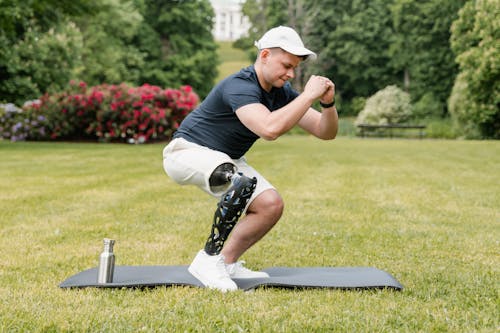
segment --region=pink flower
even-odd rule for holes
[[[141,101],[153,100],[152,99],[154,98],[154,94],[152,93],[143,93],[141,96]]]

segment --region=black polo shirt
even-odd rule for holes
[[[203,102],[185,118],[175,133],[174,138],[181,137],[187,140],[225,153],[235,160],[242,157],[259,137],[243,125],[234,112],[241,107],[249,104],[260,103],[266,106],[270,111],[274,111],[286,105],[298,96],[298,92],[294,91],[288,81],[282,88],[273,88],[268,94],[259,84],[254,66],[250,66],[228,77],[215,86]],[[250,108],[247,112],[253,112]]]

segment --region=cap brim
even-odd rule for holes
[[[276,48],[276,47],[280,48],[289,53],[300,57],[305,57],[308,59],[313,60],[317,59],[317,54],[314,52],[304,47],[295,47],[278,45],[272,44],[274,45],[266,45],[266,43],[255,41],[254,44],[259,50],[261,50],[265,48]]]
[[[306,48],[300,47],[281,47],[280,45],[280,49],[281,48],[287,52],[297,56],[303,57],[307,57],[307,59],[313,60],[317,59],[317,54],[310,50]]]

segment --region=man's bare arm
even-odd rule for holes
[[[236,110],[236,114],[242,123],[249,129],[260,137],[266,140],[274,140],[288,131],[300,121],[308,111],[314,101],[322,96],[328,88],[324,81],[324,78],[317,76],[312,76],[307,83],[303,93],[302,93],[290,103],[279,109],[272,112],[262,104],[258,103],[246,105]]]

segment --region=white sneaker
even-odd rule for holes
[[[245,267],[244,266],[245,261],[238,261],[238,262],[231,264],[226,265],[227,272],[228,272],[230,277],[233,278],[243,279],[254,278],[269,278],[269,274],[265,272],[253,271]]]
[[[224,257],[221,255],[208,255],[204,250],[200,250],[187,270],[205,286],[212,289],[217,289],[224,292],[237,290],[238,288],[235,282],[231,280],[229,274],[226,269],[226,266],[224,262]]]

